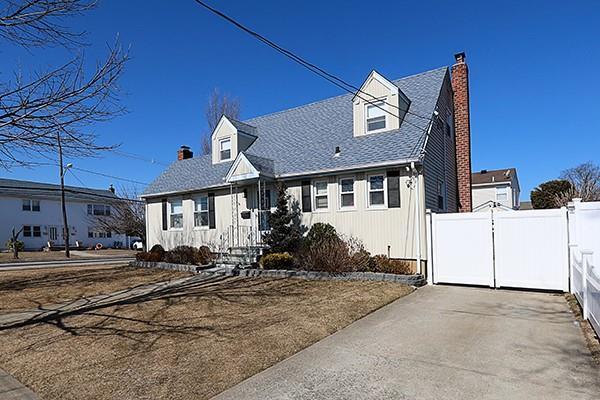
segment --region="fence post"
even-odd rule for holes
[[[427,255],[427,266],[426,271],[427,279],[427,283],[431,285],[434,283],[433,278],[433,259],[432,236],[432,219],[433,215],[430,209],[426,209],[426,233]]]
[[[575,257],[575,253],[578,247],[576,243],[571,243],[568,245],[569,249],[569,293],[574,294],[573,283],[574,269]]]

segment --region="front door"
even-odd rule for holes
[[[59,227],[57,226],[50,226],[48,232],[49,237],[49,241],[53,242],[55,244],[59,244],[59,236],[63,236],[61,235],[59,235]]]

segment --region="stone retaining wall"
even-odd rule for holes
[[[333,273],[318,271],[288,270],[239,269],[235,268],[208,268],[191,265],[172,264],[163,262],[150,262],[134,261],[129,264],[136,267],[151,268],[157,268],[191,272],[206,275],[235,276],[246,277],[281,278],[294,278],[311,280],[376,281],[396,282],[414,286],[422,286],[426,284],[425,278],[422,274],[404,275],[386,273],[364,272],[353,272]]]

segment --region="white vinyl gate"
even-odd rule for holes
[[[566,208],[553,210],[541,210],[468,213],[448,214],[432,214],[430,239],[433,276],[433,283],[448,283],[481,285],[493,287],[509,287],[569,291],[568,230]]]

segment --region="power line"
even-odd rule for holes
[[[278,45],[259,33],[248,28],[239,22],[220,11],[200,0],[193,0],[197,3],[214,14],[229,22],[235,26],[253,37],[299,64],[305,68],[344,90],[360,98],[364,101],[373,103],[373,100],[381,101],[381,100],[342,79],[328,72],[322,68],[308,61],[288,50]],[[409,110],[403,110],[399,107],[386,101],[382,101],[387,105],[415,116],[424,120],[431,121],[431,117],[422,116]],[[394,117],[399,118],[399,116],[376,104],[373,105]],[[410,121],[404,121],[418,129],[424,131],[425,129],[409,122]],[[370,96],[372,100],[368,100],[359,95],[359,93]]]
[[[114,179],[132,183],[143,185],[147,186],[150,183],[142,182],[126,178],[124,178],[108,174],[98,172],[85,169],[77,167],[71,167],[72,169],[86,173],[97,175]]]
[[[152,158],[148,158],[134,153],[130,153],[118,150],[113,150],[113,153],[128,158],[146,162],[153,164],[157,164],[163,166],[169,166],[169,164],[162,162]]]

